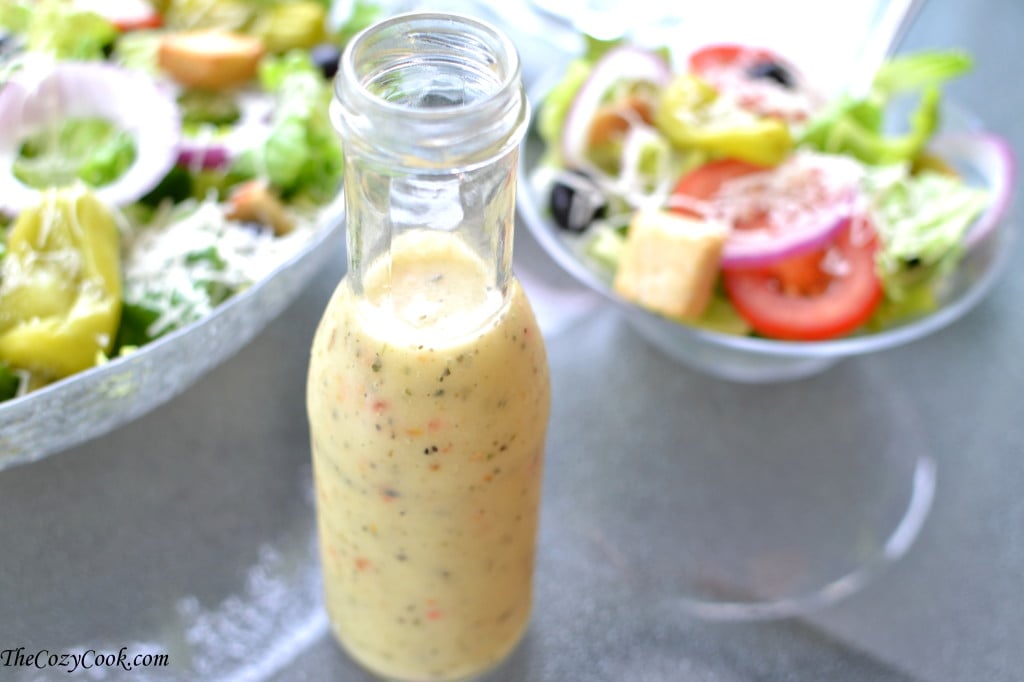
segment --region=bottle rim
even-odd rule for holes
[[[369,155],[398,161],[415,157],[420,165],[442,167],[460,158],[456,165],[477,165],[502,155],[522,141],[531,111],[521,80],[521,58],[512,40],[492,23],[463,14],[431,11],[396,14],[361,31],[346,45],[335,82],[331,118],[346,144],[360,147]],[[428,106],[390,99],[371,88],[382,74],[439,64],[470,74],[494,75],[478,93],[463,102]],[[400,37],[409,40],[410,50],[395,49],[392,44]],[[450,40],[454,37],[471,49],[463,50]],[[425,48],[420,55],[412,45],[418,40]]]
[[[464,14],[432,11],[418,11],[398,14],[371,25],[358,33],[349,41],[343,52],[340,63],[339,76],[335,81],[335,96],[343,100],[356,93],[347,90],[348,86],[356,86],[360,97],[381,108],[405,115],[421,116],[425,118],[446,118],[457,112],[461,115],[471,114],[473,109],[486,107],[488,102],[509,89],[517,87],[521,78],[521,60],[517,49],[509,37],[490,22]],[[477,35],[486,36],[491,40],[496,58],[506,60],[507,66],[501,80],[488,96],[476,99],[469,103],[446,106],[422,107],[396,102],[380,96],[368,89],[357,71],[356,64],[358,53],[372,37],[385,33],[402,24],[417,25],[435,24],[446,21],[453,27],[461,25],[473,30]]]

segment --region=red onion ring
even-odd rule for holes
[[[177,161],[177,165],[189,170],[217,170],[225,168],[230,161],[230,154],[226,148],[219,146],[191,146],[186,142],[179,148]]]
[[[704,200],[706,206],[700,211],[706,218],[723,220],[731,225],[732,229],[723,248],[720,264],[724,270],[766,267],[787,258],[817,250],[834,241],[855,212],[862,167],[852,160],[809,152],[798,152],[781,165],[774,168],[737,177],[722,184],[714,196]],[[763,228],[738,229],[735,224],[747,216],[766,215]]]
[[[987,237],[999,223],[1008,211],[1016,175],[1016,164],[1015,155],[1005,139],[990,133],[972,133],[963,132],[942,135],[933,140],[928,149],[945,161],[957,166],[967,166],[983,178],[985,188],[991,192],[991,199],[988,206],[969,229],[964,238],[964,247],[969,250]]]
[[[567,114],[562,135],[562,153],[565,163],[570,167],[586,167],[585,155],[589,126],[607,91],[616,83],[623,80],[649,82],[662,87],[672,79],[671,67],[658,53],[634,46],[622,46],[611,50],[598,60],[575,96]]]
[[[722,270],[750,269],[768,266],[791,257],[808,253],[832,243],[849,223],[852,211],[837,211],[824,215],[818,215],[800,228],[766,237],[765,231],[759,231],[748,234],[744,231],[733,231],[724,246],[721,261]]]
[[[132,203],[151,189],[166,175],[175,162],[180,134],[180,118],[176,102],[147,75],[105,63],[91,62],[61,62],[46,66],[44,71],[30,69],[20,72],[0,90],[0,209],[13,214],[38,202],[40,191],[22,184],[11,171],[23,138],[44,127],[57,124],[64,118],[97,116],[107,119],[132,136],[136,146],[136,159],[123,175],[110,184],[96,189],[95,193],[102,201],[118,206]]]
[[[192,135],[183,137],[178,148],[177,165],[188,170],[224,170],[233,159],[250,150],[262,147],[271,131],[273,110],[275,105],[273,98],[266,93],[242,92],[235,98],[240,111],[239,119],[225,132],[219,134],[213,126],[205,126]]]

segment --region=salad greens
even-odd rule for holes
[[[378,20],[382,14],[381,6],[370,0],[354,0],[351,5],[349,14],[338,30],[337,39],[340,44],[346,43],[358,33]],[[326,4],[330,4],[333,0],[320,0]]]
[[[802,143],[824,152],[850,155],[868,164],[881,164],[911,161],[920,153],[939,126],[941,97],[939,85],[968,71],[973,64],[969,56],[959,52],[924,52],[895,58],[883,64],[875,78],[869,95],[863,99],[842,97],[810,122],[801,139]],[[909,117],[909,130],[902,134],[889,135],[885,133],[886,111],[897,95],[919,94],[919,103]]]
[[[0,0],[0,26],[10,32],[23,35],[30,51],[49,55],[58,59],[95,60],[104,58],[104,50],[115,41],[118,33],[116,27],[104,18],[92,12],[78,9],[71,3],[61,0],[40,0],[33,2],[22,0]]]
[[[328,117],[333,71],[346,40],[380,16],[380,6],[367,0],[348,3],[348,16],[333,16],[339,8],[328,0],[152,0],[152,15],[119,17],[115,4],[41,0],[0,0],[0,29],[10,35],[0,55],[0,108],[13,123],[4,130],[13,151],[0,207],[0,402],[136,349],[203,317],[293,256],[313,236],[320,214],[332,209],[341,182],[342,147]],[[40,106],[36,89],[24,86],[44,79],[54,92],[72,92],[75,105],[43,103],[47,121],[28,120]],[[201,86],[182,75],[199,71],[215,74]]]
[[[177,101],[181,109],[183,125],[187,131],[198,132],[201,126],[205,125],[222,126],[230,126],[240,120],[242,113],[240,107],[232,93],[198,90],[187,90],[179,96]]]
[[[44,129],[27,138],[22,144],[13,167],[15,176],[25,184],[40,189],[68,184],[77,177],[93,187],[107,185],[123,175],[136,159],[136,150],[133,138],[107,120],[99,117],[63,119],[55,129]]]
[[[913,299],[931,292],[934,281],[954,269],[962,254],[963,239],[974,218],[982,211],[989,201],[987,193],[967,186],[953,176],[932,171],[910,175],[904,166],[878,174],[892,179],[874,182],[871,192],[875,202],[876,228],[882,239],[882,246],[876,257],[878,272],[889,299],[898,302],[910,300],[914,309],[930,302]]]
[[[21,383],[20,377],[5,364],[0,362],[0,402],[10,399],[16,396]]]
[[[590,59],[578,58],[568,64],[564,75],[556,85],[546,95],[544,105],[538,113],[537,129],[541,137],[546,142],[547,164],[560,165],[561,161],[560,142],[566,118],[575,97],[590,74],[593,64]]]
[[[327,201],[335,191],[343,170],[341,147],[328,117],[328,106],[331,96],[331,90],[305,53],[292,52],[283,57],[266,59],[260,67],[260,80],[265,90],[274,94],[278,103],[270,133],[261,147],[246,152],[235,163],[234,174],[242,178],[253,178],[264,172],[272,184],[286,196],[304,195],[317,202]]]

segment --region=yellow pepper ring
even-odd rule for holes
[[[793,140],[787,124],[780,119],[756,116],[737,108],[727,110],[728,104],[720,101],[713,87],[694,75],[683,75],[675,79],[664,91],[655,113],[655,124],[676,146],[687,149],[698,149],[719,157],[733,158],[760,165],[773,166],[782,161],[793,147]]]
[[[0,361],[55,380],[93,367],[101,353],[109,353],[114,342],[121,314],[122,297],[118,230],[113,215],[92,193],[80,188],[44,191],[39,206],[22,211],[7,237],[8,252],[0,263]]]

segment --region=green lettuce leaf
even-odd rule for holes
[[[42,0],[33,4],[30,19],[25,31],[29,50],[51,54],[58,59],[77,60],[96,60],[104,58],[104,50],[115,42],[118,35],[116,27],[100,15],[93,12],[76,9],[74,4],[60,0]]]
[[[232,177],[242,179],[263,176],[286,197],[304,196],[319,204],[333,199],[339,185],[343,168],[342,148],[328,116],[328,107],[331,97],[330,88],[305,52],[294,51],[283,56],[264,59],[260,69],[260,80],[263,87],[276,95],[277,102],[271,131],[263,146],[239,157],[233,164]]]
[[[164,35],[163,30],[134,30],[121,34],[117,39],[112,57],[113,61],[129,69],[140,71],[153,75],[158,75],[161,71],[158,62],[159,47]]]
[[[594,231],[593,235],[586,248],[586,253],[604,268],[613,273],[618,269],[625,243],[625,229],[618,229],[602,226]]]
[[[23,33],[27,31],[32,21],[32,9],[29,3],[24,0],[0,0],[0,27],[8,32],[17,33]]]
[[[24,141],[13,164],[14,175],[27,185],[38,188],[66,186],[77,178],[96,188],[109,184],[123,175],[136,159],[135,141],[127,132],[121,130],[105,119],[96,117],[66,119],[59,124],[59,128],[42,130]]]
[[[695,320],[689,320],[684,323],[712,331],[739,336],[746,336],[751,334],[753,330],[732,304],[727,295],[722,291],[717,289],[712,293],[707,306],[701,316]]]
[[[206,126],[229,126],[239,120],[242,114],[234,93],[221,91],[216,92],[201,90],[187,90],[178,97],[178,103],[181,109],[183,126],[189,131],[196,131]]]
[[[372,24],[382,17],[383,11],[378,3],[365,0],[355,0],[352,4],[350,14],[344,21],[338,31],[336,36],[338,44],[343,45],[358,33]],[[330,0],[322,0],[326,4],[330,5]]]
[[[939,126],[941,113],[941,84],[964,73],[971,68],[972,62],[963,52],[925,52],[899,57],[885,63],[877,74],[870,93],[866,98],[856,99],[846,96],[838,99],[810,121],[799,141],[801,145],[809,146],[822,152],[851,155],[867,164],[882,165],[912,160],[920,153]],[[898,134],[887,134],[885,127],[887,110],[897,95],[917,93],[918,103],[910,115],[906,130]]]
[[[555,162],[560,154],[562,136],[565,120],[575,97],[589,75],[593,65],[588,59],[575,59],[568,64],[565,74],[559,82],[546,96],[538,117],[537,129],[541,139],[545,142],[549,154],[553,156]]]
[[[150,334],[150,330],[161,316],[160,310],[154,306],[143,303],[132,303],[125,301],[122,305],[122,312],[114,348],[114,355],[118,354],[121,348],[142,346],[157,338],[160,334]]]
[[[20,378],[5,363],[0,363],[0,402],[14,398],[20,385]]]
[[[887,171],[868,178],[868,190],[872,197],[875,228],[882,244],[876,257],[876,267],[886,295],[886,302],[875,317],[881,322],[928,312],[936,306],[933,284],[956,267],[962,255],[963,238],[974,221],[987,205],[989,197],[986,191],[968,186],[955,176],[928,170],[909,177],[905,171],[899,174]]]
[[[874,92],[887,98],[900,93],[910,92],[938,86],[969,71],[974,64],[971,58],[966,52],[952,50],[939,52],[928,51],[897,57],[887,61],[881,66],[873,82],[872,88]]]

